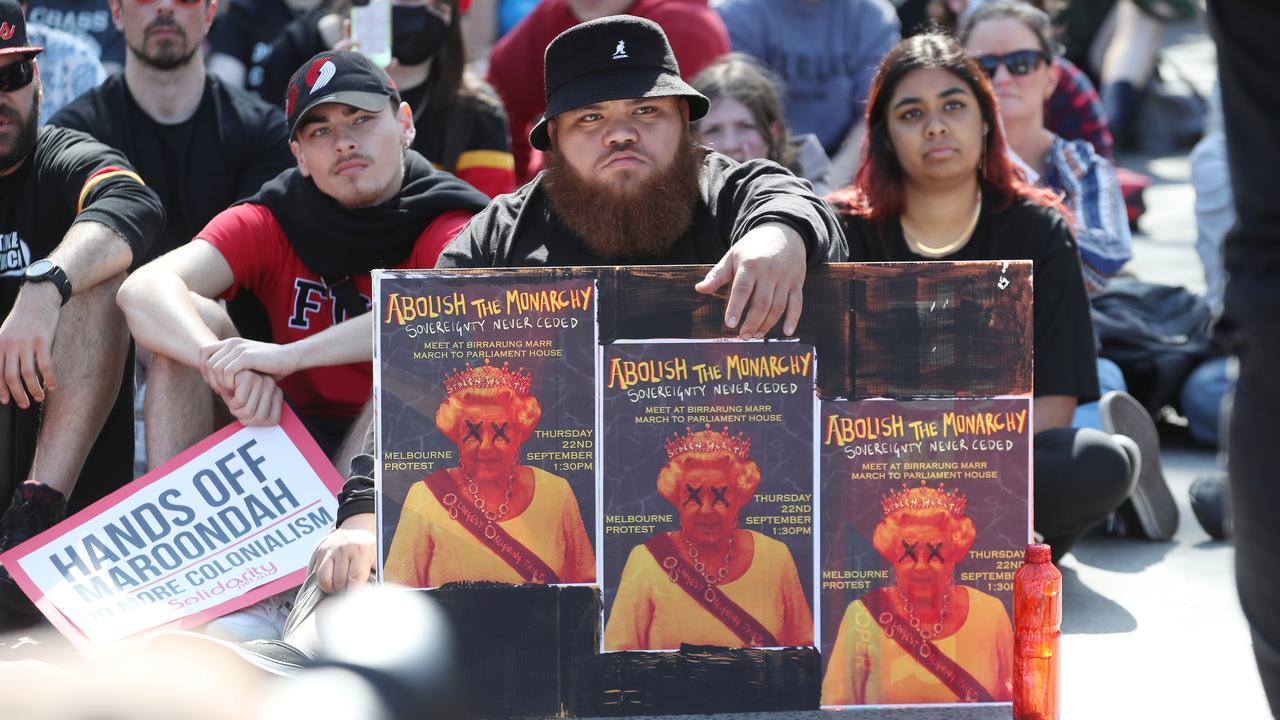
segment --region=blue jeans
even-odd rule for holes
[[[1099,383],[1100,396],[1104,396],[1108,391],[1127,391],[1127,386],[1121,370],[1118,365],[1109,359],[1098,357],[1097,362],[1097,371]],[[1080,428],[1091,428],[1102,430],[1097,402],[1089,402],[1076,407],[1071,427]]]
[[[1234,389],[1234,372],[1229,373],[1229,358],[1219,357],[1204,361],[1188,376],[1180,392],[1180,404],[1182,412],[1187,419],[1192,436],[1197,442],[1216,447],[1219,443],[1219,434],[1224,397]]]

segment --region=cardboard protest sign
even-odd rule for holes
[[[146,475],[0,557],[22,589],[60,631],[81,648],[109,643],[163,628],[176,629],[192,627],[257,602],[301,582],[311,552],[325,530],[333,523],[342,479],[287,405],[280,426],[248,428],[234,422]]]
[[[375,379],[378,408],[379,568],[383,580],[424,588],[462,580],[563,584],[592,583],[596,580],[595,355],[597,343],[597,285],[590,273],[561,273],[551,277],[475,276],[453,277],[410,272],[375,273],[378,324]]]
[[[1007,702],[1011,699],[1012,657],[1012,582],[1030,535],[1031,399],[1026,397],[987,399],[838,401],[821,403],[821,585],[819,613],[824,664],[823,706],[981,702]]]
[[[677,650],[682,643],[743,647],[810,645],[813,641],[814,380],[817,361],[813,345],[796,342],[743,342],[642,341],[613,343],[604,347],[602,375],[603,461],[603,590],[605,601],[604,650]]]

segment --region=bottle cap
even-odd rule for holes
[[[1032,564],[1042,564],[1051,562],[1051,548],[1048,544],[1038,543],[1027,545],[1024,554],[1024,562]]]

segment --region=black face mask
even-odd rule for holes
[[[406,5],[392,4],[392,55],[403,65],[418,65],[430,59],[442,45],[449,25],[442,14],[432,6],[424,5]]]

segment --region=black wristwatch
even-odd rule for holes
[[[22,277],[22,283],[35,282],[52,282],[58,289],[61,296],[61,304],[65,306],[72,294],[72,285],[62,268],[49,259],[40,259],[28,265]]]

